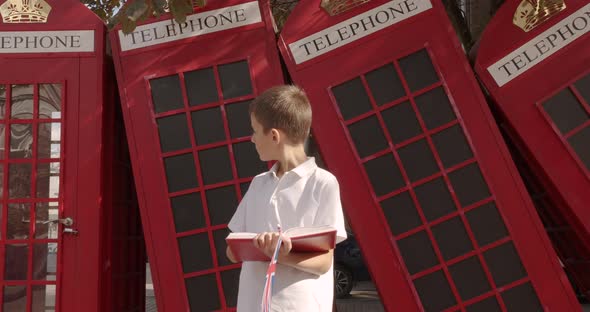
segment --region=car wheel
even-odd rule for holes
[[[345,297],[349,295],[352,289],[353,285],[353,280],[352,273],[345,267],[341,265],[336,264],[334,270],[334,293],[336,298],[341,298]]]

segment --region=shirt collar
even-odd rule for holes
[[[291,172],[297,175],[301,178],[301,177],[305,177],[311,174],[317,167],[314,157],[308,157],[306,161],[300,164],[296,167],[293,169],[285,173],[286,174],[290,173]],[[269,171],[271,177],[276,178],[277,178],[276,171],[277,173],[278,166],[278,162],[276,162],[271,168]]]

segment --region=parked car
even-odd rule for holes
[[[335,298],[343,298],[349,295],[355,284],[360,281],[367,281],[372,280],[362,257],[360,249],[352,233],[348,233],[348,238],[336,246],[334,253],[334,292]]]

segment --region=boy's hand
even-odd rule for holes
[[[257,235],[253,240],[254,245],[266,255],[270,258],[272,258],[275,249],[279,238],[279,233],[275,232],[265,232]],[[289,238],[283,235],[282,238],[282,245],[279,252],[280,254],[284,255],[288,254],[291,250],[292,246],[291,242]]]

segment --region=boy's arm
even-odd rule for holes
[[[229,260],[233,263],[237,263],[238,262],[235,258],[235,257],[232,252],[230,248],[229,247],[228,245],[226,248],[226,255]]]
[[[300,270],[312,274],[321,275],[327,272],[331,267],[333,255],[333,248],[329,251],[325,252],[307,252],[305,253],[291,252],[287,254],[280,254],[278,261],[280,263]],[[229,246],[226,249],[227,258],[233,263],[238,263]]]
[[[287,254],[280,254],[279,256],[278,263],[292,267],[302,271],[316,275],[320,275],[324,274],[329,271],[332,264],[333,258],[333,249],[325,252],[307,252],[303,253],[299,252],[291,252]]]
[[[323,252],[291,252],[291,242],[289,238],[283,236],[283,242],[279,254],[278,263],[292,267],[311,274],[320,275],[327,273],[332,264],[333,256],[333,249]],[[275,232],[265,232],[257,235],[253,240],[253,244],[265,254],[271,258],[278,242],[279,233]]]

